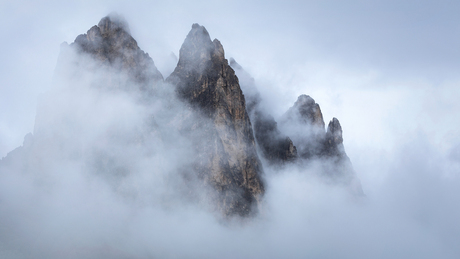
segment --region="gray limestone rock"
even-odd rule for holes
[[[265,109],[261,105],[261,97],[256,87],[254,80],[234,59],[230,59],[230,64],[237,74],[240,80],[240,84],[244,92],[247,106],[246,107],[253,125],[254,135],[261,154],[270,165],[282,165],[287,162],[291,162],[295,160],[297,156],[297,150],[290,138],[279,131],[277,123],[271,115],[267,113]]]
[[[70,46],[80,54],[84,54],[88,55],[95,61],[97,66],[105,66],[122,73],[126,73],[129,80],[133,81],[143,92],[151,92],[157,83],[163,81],[163,77],[156,67],[151,57],[146,53],[140,49],[136,41],[130,34],[129,27],[124,18],[116,14],[111,14],[103,18],[98,24],[94,26],[85,34],[79,35]],[[111,80],[114,85],[117,81]],[[112,85],[112,89],[118,87]],[[60,65],[58,62],[58,70]]]
[[[187,102],[190,108],[201,115],[202,119],[189,124],[188,129],[191,133],[195,131],[204,132],[200,139],[195,139],[196,155],[194,169],[202,180],[212,186],[215,191],[213,195],[218,204],[218,208],[226,215],[240,215],[244,216],[254,214],[257,210],[257,206],[264,192],[264,186],[261,176],[263,172],[255,146],[252,127],[246,108],[245,99],[234,71],[228,64],[222,45],[217,39],[212,42],[206,28],[194,23],[181,48],[178,65],[172,74],[165,81],[173,84],[179,97]]]

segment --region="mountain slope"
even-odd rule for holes
[[[244,215],[251,214],[254,206],[260,199],[264,192],[264,187],[261,177],[263,171],[255,147],[251,123],[246,108],[245,99],[239,85],[238,79],[225,58],[223,47],[218,40],[211,41],[209,34],[203,26],[194,23],[181,48],[178,65],[174,71],[165,81],[175,86],[178,96],[187,102],[190,108],[199,112],[204,117],[202,121],[192,122],[189,127],[190,131],[200,130],[206,133],[195,141],[197,160],[194,168],[205,182],[209,182],[222,196],[219,200],[221,208],[225,214],[237,214]]]
[[[261,98],[252,80],[239,80],[234,70],[243,75],[245,71],[233,60],[230,65],[219,40],[212,41],[204,26],[194,24],[182,44],[176,68],[165,81],[148,54],[141,50],[129,32],[128,24],[119,16],[110,14],[69,45],[62,44],[52,88],[39,99],[34,132],[26,136],[23,146],[9,153],[0,163],[1,170],[29,173],[38,177],[65,174],[70,171],[102,178],[121,196],[149,199],[153,196],[156,204],[194,203],[225,216],[252,216],[258,214],[265,192],[263,161],[271,170],[280,165],[293,165],[303,170],[311,163],[321,163],[322,174],[328,179],[349,185],[358,180],[343,146],[342,130],[337,118],[331,121],[326,132],[320,108],[310,96],[302,95],[278,122],[263,109]],[[138,178],[152,180],[136,182]]]

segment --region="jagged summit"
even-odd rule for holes
[[[202,108],[204,112],[211,115],[216,109],[215,108],[223,103],[238,100],[245,110],[245,101],[236,76],[232,68],[228,65],[228,61],[225,58],[223,47],[217,39],[212,42],[206,28],[195,23],[181,46],[178,63],[173,73],[165,80],[176,86],[178,94],[193,104]],[[228,84],[238,86],[233,88],[229,88],[221,89]],[[216,82],[220,77],[226,81]],[[214,95],[218,94],[223,95],[220,99]],[[194,81],[197,83],[190,83]]]
[[[281,132],[290,137],[297,149],[299,157],[306,159],[317,156],[322,147],[322,143],[325,134],[325,130],[323,118],[319,104],[316,103],[314,99],[307,95],[300,95],[292,107],[280,118],[279,125]]]
[[[299,96],[297,100],[291,108],[287,111],[285,115],[289,118],[294,118],[299,120],[300,122],[318,127],[324,129],[325,125],[319,104],[316,103],[314,99],[307,95],[304,94]]]
[[[252,126],[247,112],[245,99],[234,71],[229,65],[224,53],[223,47],[218,40],[211,41],[209,34],[203,26],[194,23],[181,48],[178,65],[166,81],[174,85],[180,98],[190,105],[192,109],[198,112],[206,118],[205,122],[201,121],[192,122],[189,132],[204,130],[207,135],[195,143],[195,153],[197,154],[195,170],[199,171],[204,181],[210,183],[220,196],[218,200],[220,209],[226,214],[248,215],[254,213],[257,204],[264,192],[264,186],[261,176],[263,170],[256,150]]]
[[[101,19],[99,23],[98,22],[98,26],[100,29],[102,34],[107,34],[112,33],[116,31],[121,30],[129,34],[130,34],[130,31],[129,26],[127,22],[123,16],[116,13],[112,13],[107,16]]]
[[[201,73],[210,66],[213,59],[217,59],[221,61],[225,60],[225,57],[223,47],[220,42],[216,38],[212,42],[208,32],[205,27],[196,23],[192,25],[192,29],[188,34],[181,47],[179,55],[179,61],[176,69],[180,69],[193,70],[199,73]]]
[[[331,135],[333,138],[334,142],[338,144],[342,144],[343,142],[342,133],[342,129],[340,123],[338,119],[334,117],[329,123],[328,126],[327,130],[327,134]]]
[[[70,46],[79,53],[88,55],[97,62],[105,66],[127,73],[130,78],[140,85],[141,89],[146,90],[150,90],[156,84],[163,81],[163,77],[156,67],[151,57],[146,53],[140,49],[136,41],[129,33],[129,26],[122,16],[113,13],[101,19],[99,23],[88,30],[86,34],[80,34]]]
[[[326,131],[320,107],[309,95],[302,95],[277,123],[261,104],[262,100],[253,80],[233,58],[228,63],[222,44],[216,39],[212,40],[206,28],[198,24],[193,24],[180,49],[176,68],[165,81],[148,54],[141,50],[136,41],[130,34],[129,27],[124,18],[115,14],[110,14],[88,30],[86,34],[80,34],[71,45],[63,44],[56,70],[57,78],[56,85],[62,84],[62,88],[55,87],[40,103],[37,112],[34,134],[27,137],[23,147],[17,149],[1,162],[0,166],[11,164],[24,164],[23,171],[41,170],[47,172],[53,170],[55,161],[63,161],[66,169],[68,164],[79,164],[83,171],[105,176],[116,184],[123,183],[123,178],[140,172],[151,176],[164,169],[172,181],[166,188],[176,195],[210,205],[214,209],[227,216],[254,216],[261,205],[265,189],[263,161],[268,165],[284,165],[306,167],[312,161],[326,164],[324,171],[347,183],[356,178],[350,162],[344,151],[341,125],[337,119],[333,118]],[[242,76],[237,77],[235,70]]]
[[[334,117],[329,123],[327,128],[324,146],[323,153],[324,155],[331,156],[338,156],[342,157],[346,156],[343,145],[342,128],[338,119]]]
[[[321,165],[320,175],[325,176],[325,180],[329,182],[340,183],[351,187],[352,192],[359,195],[363,193],[359,182],[343,146],[342,129],[337,118],[331,119],[326,132],[325,125],[320,107],[311,96],[303,94],[299,96],[293,105],[280,119],[278,124],[274,119],[261,105],[261,97],[256,87],[254,79],[232,58],[229,63],[235,70],[240,78],[240,83],[244,89],[255,137],[260,153],[271,166],[297,165],[304,168],[319,161]]]

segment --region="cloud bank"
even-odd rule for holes
[[[253,76],[264,101],[277,120],[301,93],[309,94],[320,104],[326,121],[338,116],[344,130],[344,143],[367,197],[357,200],[341,187],[329,185],[318,179],[313,168],[295,169],[286,167],[282,172],[266,169],[267,190],[265,207],[258,218],[250,222],[224,224],[206,211],[179,201],[162,201],[169,190],[162,188],[165,178],[144,174],[124,180],[122,185],[83,173],[79,164],[62,164],[47,175],[2,172],[0,176],[0,255],[4,258],[117,258],[169,258],[198,257],[251,258],[308,257],[331,258],[457,258],[460,252],[456,244],[460,231],[457,222],[460,212],[458,208],[460,160],[457,103],[459,78],[452,71],[458,70],[458,29],[452,25],[456,22],[457,4],[424,2],[411,5],[379,2],[372,6],[354,2],[343,7],[346,11],[339,13],[337,3],[274,3],[262,6],[255,2],[234,2],[222,19],[220,9],[204,3],[173,3],[162,6],[142,6],[138,3],[109,4],[102,1],[89,7],[85,4],[62,5],[51,2],[38,6],[31,2],[9,3],[3,14],[2,31],[12,40],[3,46],[4,60],[1,64],[3,70],[1,140],[2,156],[22,143],[23,136],[32,131],[38,94],[49,90],[60,44],[63,40],[70,42],[110,11],[117,10],[124,13],[139,44],[150,53],[161,72],[171,71],[168,58],[172,50],[176,54],[190,25],[195,22],[203,24],[224,46],[228,58],[233,55]],[[95,107],[108,118],[101,121],[97,115],[85,119],[95,124],[87,134],[98,134],[119,119],[134,122],[144,115],[143,109],[116,95],[99,97],[82,92],[88,102],[80,108]],[[156,164],[173,155],[157,152]],[[62,8],[44,17],[45,8]],[[174,10],[171,19],[162,14],[165,10]],[[86,141],[75,140],[75,145],[84,145]],[[204,10],[211,14],[205,18],[201,14]],[[160,177],[169,170],[159,170]],[[119,131],[131,130],[128,125]],[[112,111],[103,110],[111,105]]]

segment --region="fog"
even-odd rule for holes
[[[40,125],[35,125],[35,116],[50,103],[55,117],[43,121],[53,121],[75,111],[76,119],[53,129],[72,144],[66,150],[84,150],[89,146],[111,151],[116,163],[136,169],[139,174],[113,177],[87,170],[86,164],[90,156],[73,152],[59,153],[58,144],[40,152],[40,156],[51,156],[50,163],[21,172],[1,169],[0,178],[0,258],[303,258],[459,258],[460,252],[457,244],[460,239],[459,208],[460,187],[459,78],[456,72],[460,67],[458,15],[459,5],[448,1],[421,1],[400,3],[396,1],[353,2],[324,1],[290,2],[226,1],[221,3],[189,2],[152,3],[103,1],[79,3],[17,1],[2,4],[0,32],[5,36],[1,46],[0,131],[0,156],[5,157],[7,153],[22,145],[25,134],[40,132]],[[143,50],[149,53],[165,78],[173,70],[180,46],[193,23],[198,22],[223,44],[227,59],[233,56],[253,78],[265,108],[277,121],[301,94],[309,94],[321,107],[325,122],[337,117],[342,125],[345,149],[361,182],[366,197],[354,197],[345,187],[324,182],[316,173],[316,166],[275,168],[265,165],[266,192],[260,214],[253,219],[224,221],[205,205],[184,199],[177,191],[184,187],[174,172],[188,166],[188,140],[170,129],[172,115],[182,111],[181,105],[168,91],[159,93],[149,108],[138,104],[136,93],[128,96],[114,91],[100,93],[84,87],[56,91],[55,69],[62,41],[70,43],[111,11],[122,13],[130,25],[131,33]],[[144,141],[153,143],[147,151],[126,136],[127,143],[115,143],[100,136],[112,136],[139,131],[132,125],[139,125],[153,113],[159,133]],[[105,79],[109,71],[98,71],[91,75]],[[79,87],[99,78],[80,78]],[[78,132],[82,139],[71,139],[72,131]],[[118,75],[118,83],[127,79]]]

